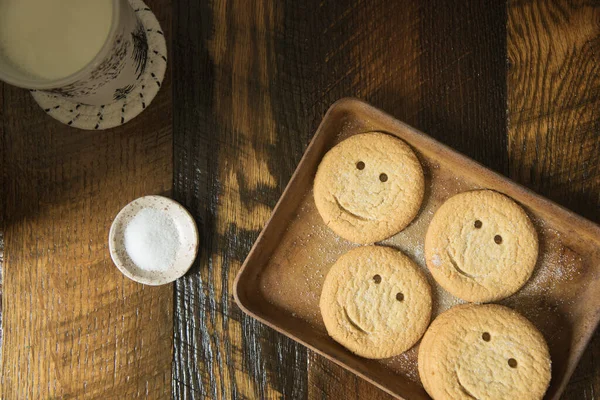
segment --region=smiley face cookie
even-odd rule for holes
[[[524,317],[515,311],[503,306],[492,304],[481,305],[467,304],[452,308],[436,318],[425,334],[419,348],[418,361],[419,375],[426,390],[434,400],[446,399],[459,400],[487,399],[491,400],[514,399],[526,400],[541,399],[548,387],[551,376],[551,362],[547,345],[541,333]]]
[[[427,265],[433,276],[440,285],[455,296],[470,302],[486,302],[498,300],[514,294],[530,278],[536,263],[538,252],[538,241],[535,228],[525,212],[510,198],[491,190],[479,190],[457,194],[446,201],[436,212],[428,229],[425,240],[425,257]]]
[[[355,135],[343,141],[330,150],[323,158],[316,175],[314,183],[314,197],[317,209],[326,224],[338,235],[355,243],[368,244],[388,238],[405,228],[415,217],[420,207],[424,191],[424,180],[422,168],[417,158],[408,145],[398,138],[382,133],[366,133]]]
[[[368,358],[386,358],[402,353],[414,345],[424,333],[430,320],[432,304],[431,289],[424,275],[409,258],[397,250],[380,246],[368,246],[356,248],[341,256],[329,271],[324,282],[320,302],[320,308],[327,331],[331,337],[357,355]]]

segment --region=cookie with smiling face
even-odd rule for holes
[[[392,236],[406,227],[416,215],[422,202],[424,190],[424,180],[422,168],[417,158],[408,145],[398,138],[382,133],[368,133],[355,135],[343,141],[330,150],[323,158],[316,175],[314,185],[314,197],[317,208],[325,223],[339,236],[356,243],[367,244],[382,240]]]
[[[402,353],[414,345],[424,333],[430,320],[432,304],[431,289],[424,275],[409,258],[397,250],[380,246],[367,246],[354,249],[341,256],[331,268],[325,279],[320,300],[320,308],[327,331],[332,338],[359,356],[376,359],[389,357]]]
[[[427,392],[436,400],[446,399],[459,400],[487,399],[492,400],[515,399],[526,400],[541,399],[548,387],[551,376],[551,362],[547,345],[541,333],[524,317],[515,311],[503,306],[492,304],[482,305],[468,304],[454,307],[437,317],[424,335],[419,348],[418,367],[420,378]]]
[[[479,190],[459,194],[452,197],[443,204],[435,214],[426,233],[425,244],[425,257],[428,268],[438,283],[452,294],[464,300],[472,302],[486,302],[498,300],[510,296],[523,286],[530,277],[534,269],[538,253],[538,242],[536,230],[525,212],[516,203],[506,196],[490,190]]]

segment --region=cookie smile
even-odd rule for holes
[[[363,217],[354,213],[353,213],[346,208],[342,206],[337,197],[337,196],[334,195],[333,197],[335,201],[338,208],[343,212],[350,215],[355,218],[364,221],[369,221],[369,219]]]
[[[474,279],[476,277],[470,274],[469,274],[461,269],[456,261],[450,253],[451,252],[447,252],[447,254],[451,263],[456,271],[460,274],[469,278]]]
[[[459,376],[458,378],[458,373],[456,374],[457,378],[457,383],[458,381],[459,386],[465,395],[469,396],[470,398],[474,400],[479,400],[470,392],[469,392],[461,382]]]
[[[343,307],[345,317],[350,324],[358,330],[365,334],[369,334],[372,333],[368,331],[363,328],[356,322],[350,317],[347,311],[346,307]]]

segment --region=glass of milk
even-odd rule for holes
[[[148,45],[145,29],[127,0],[0,0],[0,79],[10,84],[29,89],[41,90],[65,97],[74,102],[92,105],[111,104],[124,89],[134,87],[146,68]]]

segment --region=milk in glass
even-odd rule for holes
[[[22,72],[34,78],[52,81],[69,76],[85,67],[99,53],[107,38],[111,27],[113,12],[113,0],[0,0],[0,53],[2,58]]]

